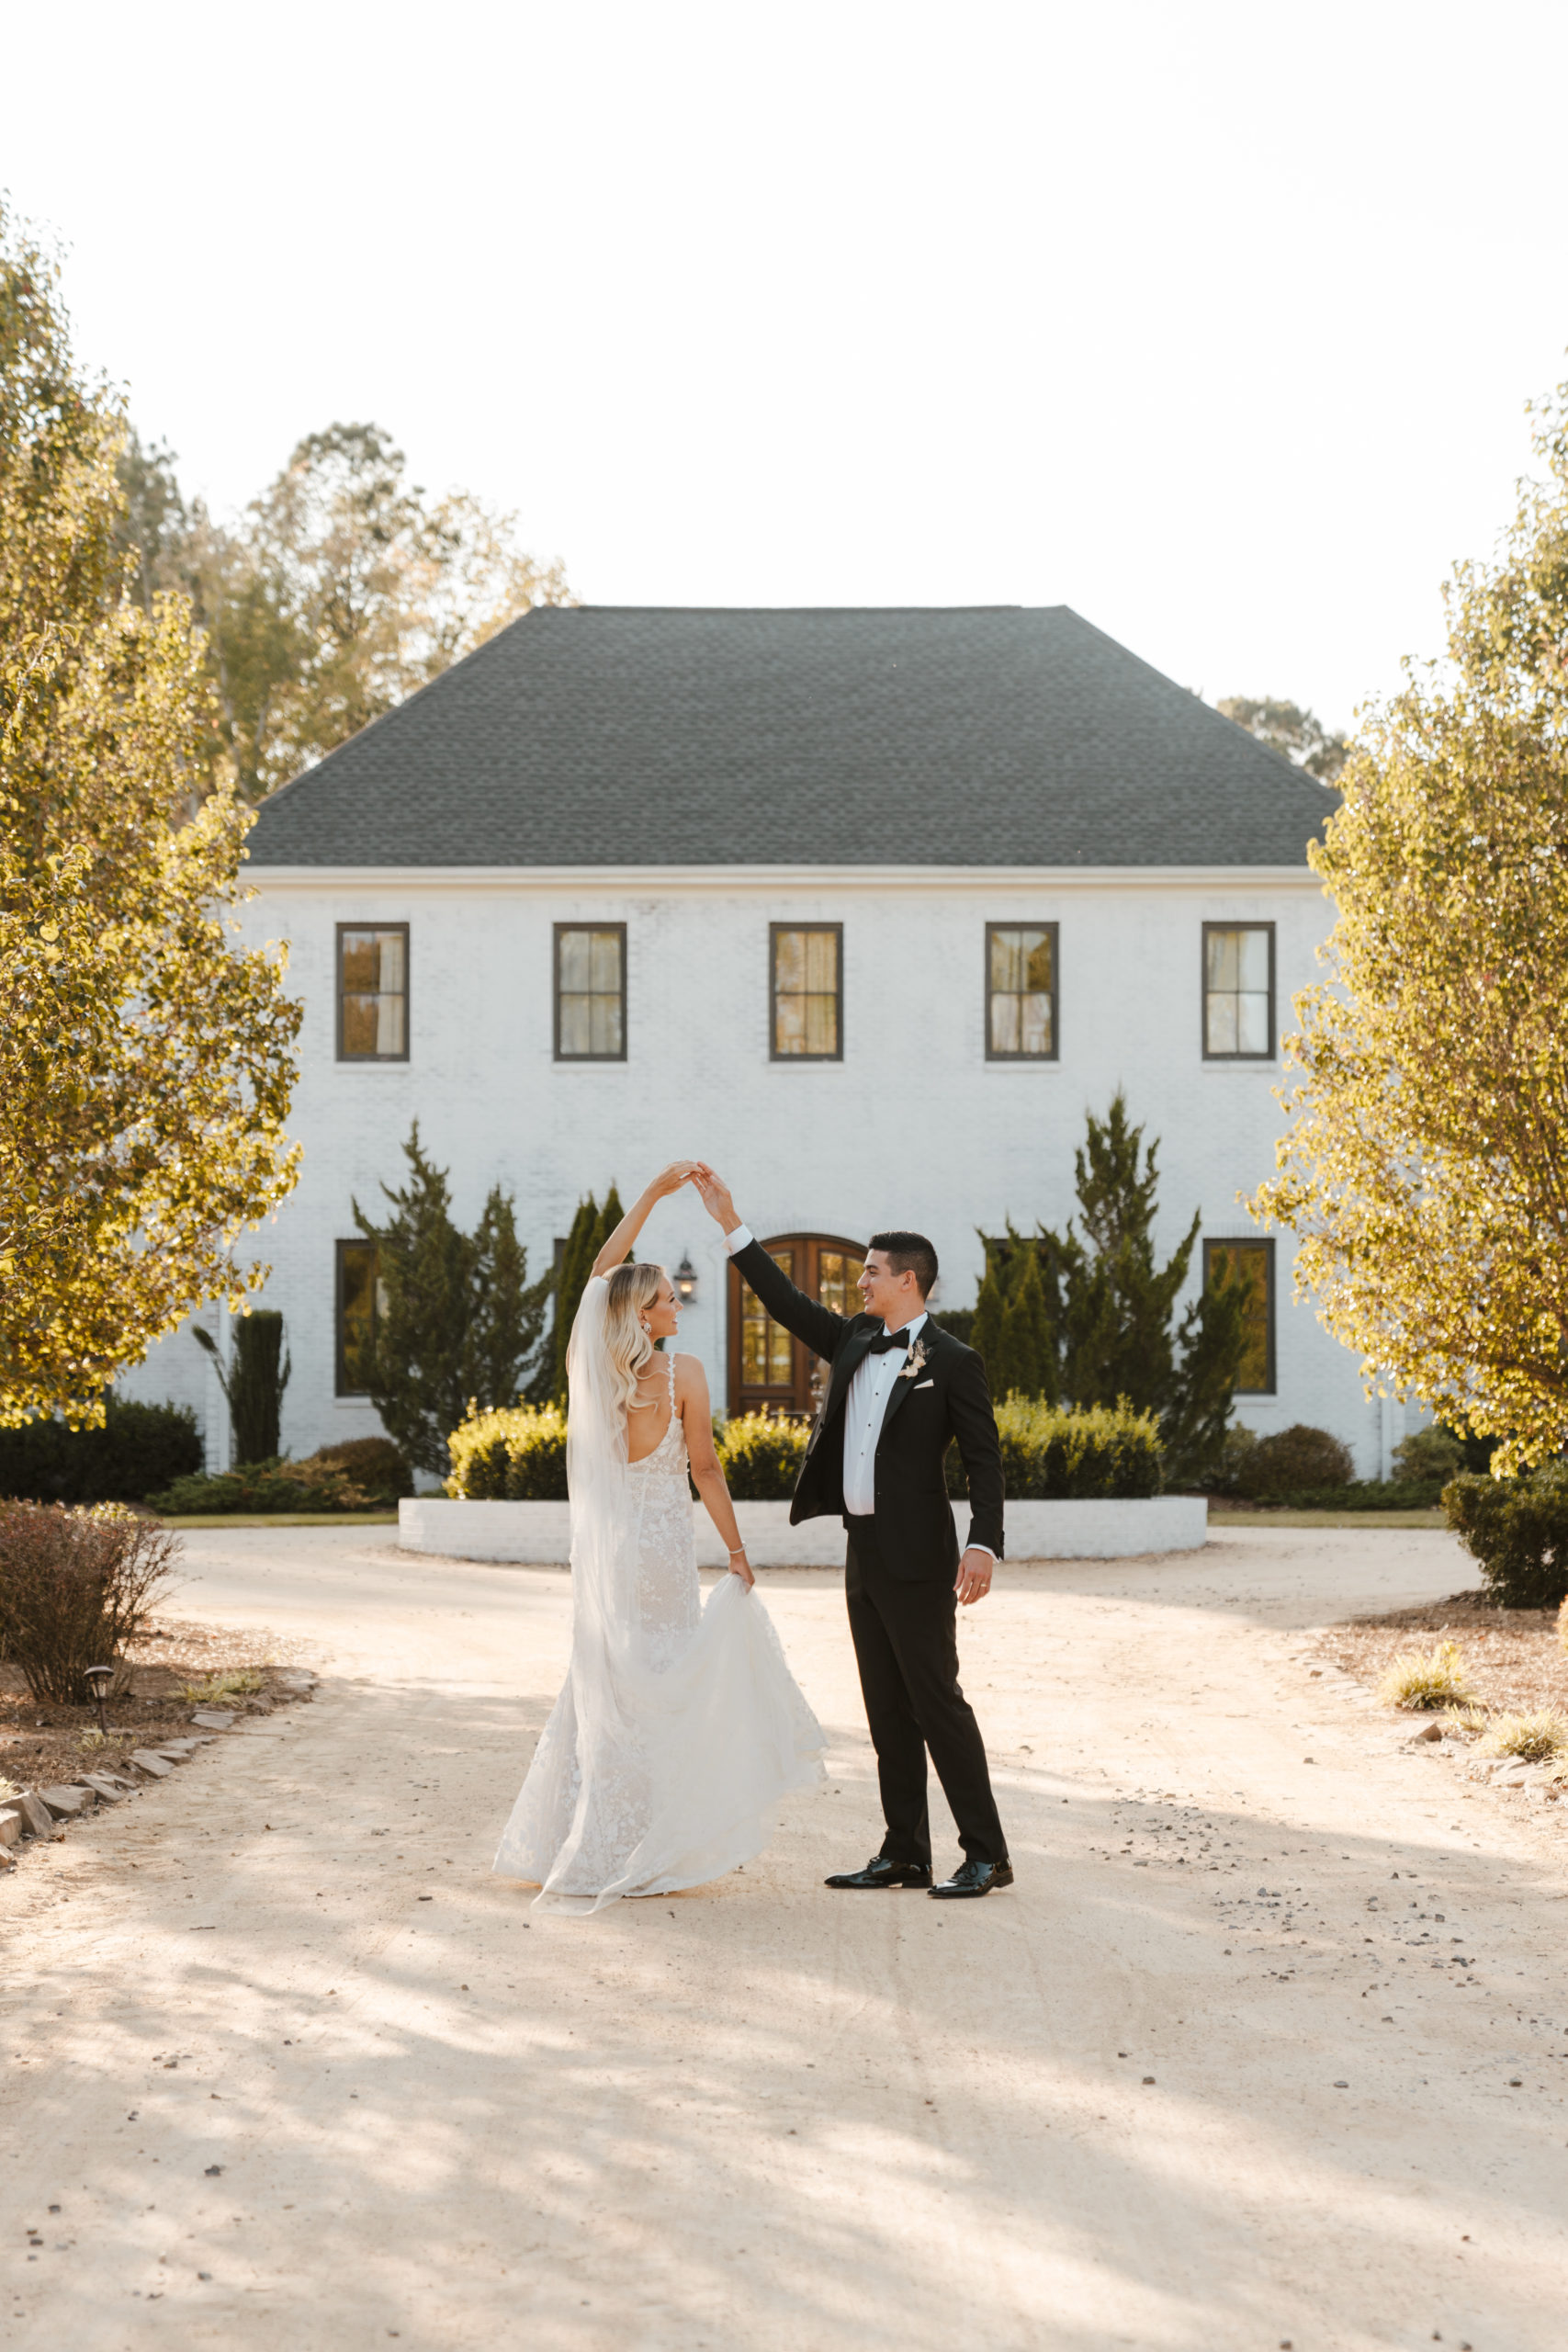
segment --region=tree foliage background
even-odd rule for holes
[[[602,1208],[591,1192],[579,1203],[556,1275],[556,1306],[547,1374],[541,1374],[535,1401],[566,1404],[568,1393],[566,1360],[570,1330],[597,1253],[625,1215],[615,1182],[611,1182]],[[633,1262],[633,1253],[628,1252],[625,1262]]]
[[[240,1237],[272,1211],[295,1183],[299,1155],[284,1133],[301,1008],[285,994],[283,951],[240,950],[234,943],[243,842],[252,819],[213,768],[218,718],[205,671],[206,648],[179,594],[132,594],[117,469],[128,435],[120,400],[75,365],[52,259],[0,207],[0,1427],[51,1410],[98,1421],[105,1383],[197,1305],[220,1295],[237,1309],[268,1270],[235,1257]]]
[[[561,563],[539,561],[518,546],[516,518],[460,490],[434,500],[408,477],[406,457],[378,424],[339,424],[302,438],[274,481],[231,528],[216,523],[202,501],[184,499],[171,452],[129,436],[118,461],[126,504],[119,540],[134,560],[134,590],[148,610],[161,590],[187,595],[208,639],[208,667],[220,711],[213,763],[231,767],[242,797],[254,801],[384,713],[534,605],[571,602]]]
[[[421,1144],[417,1121],[403,1148],[410,1166],[403,1188],[380,1187],[393,1213],[378,1225],[353,1204],[357,1229],[377,1246],[377,1274],[385,1299],[364,1369],[367,1392],[386,1429],[410,1464],[445,1478],[450,1467],[448,1439],[475,1405],[483,1411],[516,1404],[544,1326],[551,1273],[528,1283],[526,1250],[517,1237],[513,1199],[493,1186],[473,1235],[465,1235],[453,1221],[446,1171],[436,1169]]]
[[[1316,1291],[1325,1324],[1363,1356],[1363,1371],[1475,1433],[1501,1438],[1494,1466],[1504,1474],[1568,1446],[1568,384],[1534,409],[1539,475],[1520,484],[1517,512],[1491,561],[1460,565],[1446,591],[1447,657],[1407,668],[1404,690],[1371,713],[1342,778],[1343,802],[1311,856],[1338,914],[1321,957],[1328,976],[1293,1000],[1301,1029],[1286,1040],[1287,1063],[1302,1075],[1281,1099],[1295,1116],[1278,1150],[1279,1174],[1256,1195],[1255,1213],[1299,1233],[1298,1282]]]
[[[1157,1140],[1146,1146],[1119,1091],[1103,1120],[1089,1114],[1085,1144],[1074,1154],[1080,1227],[983,1237],[987,1262],[972,1325],[972,1343],[985,1358],[992,1390],[1084,1407],[1114,1406],[1122,1399],[1158,1416],[1169,1483],[1187,1484],[1202,1477],[1217,1462],[1230,1417],[1245,1340],[1247,1289],[1245,1280],[1224,1280],[1203,1290],[1176,1321],[1176,1302],[1186,1283],[1201,1222],[1199,1215],[1163,1267],[1153,1246],[1158,1192]]]
[[[1325,784],[1337,781],[1351,752],[1348,740],[1343,733],[1327,731],[1314,712],[1285,699],[1227,697],[1216,703],[1219,712]]]

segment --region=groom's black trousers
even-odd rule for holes
[[[951,1577],[906,1581],[889,1576],[874,1518],[849,1518],[845,1594],[866,1713],[877,1759],[886,1833],[881,1850],[885,1859],[929,1865],[932,1858],[927,1796],[927,1750],[952,1811],[965,1857],[998,1863],[1007,1858],[980,1730],[959,1685],[955,1633],[956,1600]]]

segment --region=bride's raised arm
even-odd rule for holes
[[[647,1185],[603,1245],[591,1270],[591,1275],[604,1275],[626,1259],[657,1201],[679,1190],[690,1178],[697,1163],[689,1159],[671,1163]]]

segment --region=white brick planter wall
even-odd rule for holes
[[[1007,1544],[1013,1560],[1121,1557],[1198,1549],[1207,1539],[1207,1503],[1201,1498],[1162,1497],[1145,1500],[1015,1502],[1006,1509]],[[570,1510],[565,1502],[454,1501],[443,1498],[412,1498],[400,1503],[399,1545],[412,1552],[499,1563],[565,1566],[570,1549]],[[735,1505],[740,1530],[754,1565],[773,1566],[842,1566],[845,1532],[838,1520],[819,1519],[791,1528],[785,1502],[740,1502]],[[705,1513],[696,1511],[697,1556],[705,1568],[725,1566],[724,1551]],[[966,1517],[957,1519],[962,1541]]]

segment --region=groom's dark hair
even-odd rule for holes
[[[939,1272],[937,1254],[930,1240],[917,1232],[898,1229],[876,1233],[871,1237],[867,1249],[876,1249],[886,1252],[891,1272],[897,1274],[913,1270],[922,1297],[928,1297],[934,1287]]]

